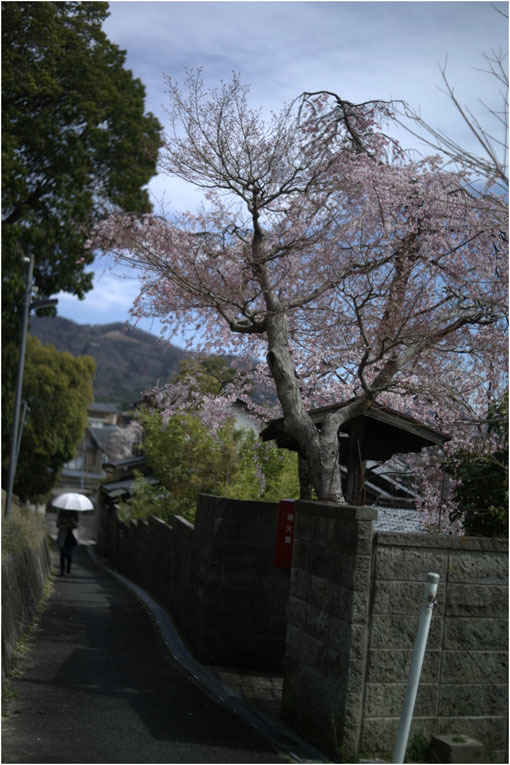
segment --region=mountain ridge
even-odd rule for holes
[[[95,402],[112,403],[121,409],[129,409],[141,396],[143,391],[164,383],[178,370],[180,361],[189,356],[189,353],[143,330],[117,322],[106,324],[80,324],[60,316],[50,317],[32,316],[30,322],[29,333],[37,338],[44,344],[51,344],[59,351],[70,353],[74,356],[87,355],[95,359],[97,368],[94,384]]]

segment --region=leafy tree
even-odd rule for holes
[[[179,513],[189,518],[193,517],[197,493],[221,494],[224,486],[228,483],[236,464],[234,429],[232,423],[226,423],[214,437],[200,419],[192,414],[183,412],[175,416],[163,427],[162,414],[157,411],[141,413],[140,418],[144,430],[143,449],[147,456],[151,470],[163,489],[163,493],[158,489],[151,490],[146,486],[140,487],[144,497],[148,499],[156,493],[160,499],[165,498],[159,513],[165,515]]]
[[[480,454],[466,448],[452,456],[445,465],[445,470],[457,480],[454,497],[457,507],[451,514],[452,520],[461,520],[466,534],[471,536],[508,537],[508,402],[492,405],[489,413],[487,427],[487,436],[493,447],[485,454]]]
[[[140,212],[151,210],[145,185],[154,174],[160,140],[160,125],[153,115],[144,113],[145,90],[141,82],[124,68],[125,53],[109,41],[100,27],[108,14],[108,2],[7,2],[2,4],[2,171],[3,231],[4,243],[3,278],[10,310],[13,301],[9,291],[23,276],[21,256],[35,255],[35,281],[42,297],[61,290],[82,296],[91,288],[91,274],[83,271],[93,257],[84,251],[84,243],[91,225],[112,205]]]
[[[134,495],[121,509],[124,517],[137,518],[154,514],[166,519],[175,514],[181,514],[189,520],[194,520],[197,494],[208,493],[240,499],[259,499],[271,501],[299,496],[299,486],[296,454],[282,453],[272,444],[261,444],[252,431],[236,429],[232,420],[223,423],[213,435],[196,414],[182,412],[174,414],[164,426],[162,412],[153,411],[140,414],[144,430],[143,446],[152,473],[158,480],[158,485],[152,485],[141,475],[137,476]]]
[[[134,487],[129,500],[123,500],[119,503],[118,510],[119,516],[123,521],[145,519],[152,515],[168,521],[172,515],[179,514],[192,521],[191,512],[193,508],[186,506],[181,506],[173,501],[171,494],[165,487],[159,483],[155,484],[151,482],[139,471],[134,471]]]
[[[241,499],[251,499],[269,501],[278,501],[282,499],[294,499],[299,497],[299,481],[297,459],[297,453],[278,449],[274,443],[262,443],[253,431],[245,430],[237,433],[236,446],[237,465],[230,480],[223,488],[222,492],[223,496]]]
[[[92,358],[87,356],[75,357],[68,353],[59,352],[52,345],[42,345],[37,338],[29,336],[27,340],[27,348],[23,386],[23,397],[29,407],[23,431],[14,486],[14,492],[24,501],[43,495],[54,485],[57,474],[64,464],[74,456],[76,448],[86,429],[88,405],[93,401],[93,379],[95,371],[95,364]]]
[[[183,89],[169,79],[170,128],[162,159],[163,170],[206,191],[207,207],[177,219],[116,213],[99,226],[91,244],[143,268],[144,285],[134,311],[164,316],[171,335],[185,324],[201,328],[204,350],[245,353],[252,358],[266,357],[265,373],[274,379],[287,433],[297,441],[319,500],[343,501],[338,458],[340,425],[381,401],[421,415],[449,414],[462,399],[472,401],[505,366],[506,256],[507,204],[490,182],[474,194],[469,164],[452,170],[437,157],[413,160],[382,129],[393,117],[391,106],[377,101],[355,105],[330,92],[307,94],[266,121],[248,105],[247,89],[237,76],[217,89],[207,91],[199,74],[190,73]],[[306,409],[319,401],[349,400],[348,405],[326,416],[319,432]]]
[[[92,274],[86,271],[94,256],[83,248],[89,231],[108,209],[124,208],[142,213],[151,210],[146,184],[155,173],[161,126],[151,113],[144,114],[145,87],[124,67],[126,54],[110,41],[100,28],[108,14],[107,2],[3,2],[2,9],[2,329],[3,388],[4,402],[15,385],[24,285],[24,257],[35,256],[34,280],[41,299],[62,290],[83,298],[92,285]],[[3,406],[3,424],[11,421],[11,412]]]
[[[180,370],[169,384],[145,395],[146,404],[153,408],[144,410],[138,416],[143,428],[143,445],[152,473],[158,480],[158,485],[152,485],[140,475],[136,480],[134,495],[121,508],[125,517],[145,517],[152,514],[165,518],[177,513],[193,521],[198,493],[211,493],[241,499],[261,499],[271,501],[299,496],[299,485],[296,454],[283,453],[273,444],[262,443],[251,429],[236,428],[232,412],[227,406],[232,400],[224,394],[218,406],[218,395],[232,384],[238,373],[223,356],[193,357],[181,361]],[[210,402],[213,406],[208,417],[204,417],[204,410]]]
[[[235,428],[230,405],[235,403],[238,389],[234,384],[240,378],[248,391],[252,388],[250,377],[244,369],[236,369],[227,358],[216,355],[190,357],[181,361],[179,372],[166,385],[145,394],[146,404],[158,411],[140,416],[144,425],[145,447],[152,469],[161,481],[159,488],[139,480],[134,496],[124,511],[131,517],[154,512],[155,507],[160,516],[171,515],[179,504],[177,498],[181,490],[179,483],[171,485],[171,476],[184,470],[192,472],[193,478],[186,481],[186,497],[179,510],[191,519],[194,515],[197,493],[206,491],[240,499],[278,500],[284,497],[298,497],[299,487],[296,455],[279,451],[274,444],[262,444],[251,429]],[[195,463],[186,449],[178,448],[173,440],[184,425],[187,432],[188,445],[195,435],[199,446]],[[163,435],[162,429],[170,431]]]

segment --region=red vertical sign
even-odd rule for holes
[[[281,500],[280,504],[274,558],[274,563],[275,567],[290,568],[291,566],[294,532],[295,518],[295,500]]]

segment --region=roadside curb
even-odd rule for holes
[[[276,746],[284,751],[296,762],[311,763],[331,763],[318,749],[300,740],[285,724],[278,725],[261,711],[253,707],[242,697],[233,690],[219,681],[215,675],[200,664],[190,653],[176,629],[169,615],[147,592],[127,578],[110,568],[104,561],[98,558],[94,545],[84,545],[94,563],[107,571],[141,600],[151,613],[161,633],[163,641],[174,659],[182,666],[223,705],[242,718]]]

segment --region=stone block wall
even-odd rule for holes
[[[35,616],[51,569],[51,559],[47,541],[44,539],[37,548],[29,547],[2,560],[2,676],[8,672],[16,642],[22,633],[29,627]]]
[[[433,615],[409,743],[420,733],[429,742],[434,733],[459,733],[481,740],[494,762],[507,762],[508,544],[498,540],[450,537],[435,535],[372,533],[373,509],[297,502],[295,545],[290,589],[282,707],[282,716],[337,761],[353,761],[368,754],[391,761],[417,629],[427,572],[439,573],[438,605]]]
[[[204,623],[208,626],[203,641],[204,648],[214,657],[214,663],[237,666],[249,666],[255,669],[273,669],[280,666],[284,651],[286,632],[286,608],[289,588],[290,570],[274,567],[273,563],[279,503],[236,500],[202,496],[198,499],[195,532],[199,542],[200,566],[207,565],[209,587],[204,604]]]
[[[115,510],[101,502],[98,527],[98,550],[109,559],[114,567],[152,593],[170,609],[194,653],[202,663],[270,670],[279,667],[284,653],[286,630],[286,607],[288,595],[290,571],[273,567],[273,561],[279,505],[275,503],[244,501],[201,495],[198,499],[195,526],[180,517],[174,517],[169,524],[153,517],[146,521],[123,523],[117,518]]]
[[[296,521],[288,612],[287,641],[284,668],[282,715],[292,726],[314,741],[336,761],[343,761],[358,750],[358,741],[361,722],[368,632],[370,580],[372,545],[372,521],[378,514],[371,508],[343,506],[298,501],[296,508]]]
[[[432,620],[410,738],[410,743],[419,734],[429,741],[434,733],[462,734],[481,740],[494,762],[506,762],[507,738],[508,625],[508,543],[491,539],[429,535],[378,533],[374,538],[371,611],[363,724],[361,735],[361,750],[390,756],[395,740],[412,655],[427,571],[440,574],[436,608]]]

